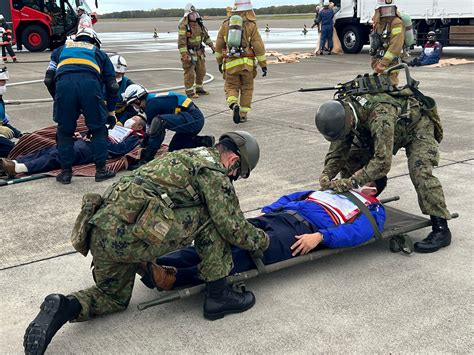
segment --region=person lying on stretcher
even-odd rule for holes
[[[283,196],[273,203],[262,208],[263,215],[247,219],[250,223],[266,232],[270,238],[270,246],[263,254],[262,260],[264,264],[271,264],[297,256],[306,254],[318,247],[334,248],[353,247],[364,243],[374,236],[374,232],[368,218],[360,212],[356,205],[342,195],[336,194],[331,190],[324,191],[302,191]],[[140,273],[143,281],[147,287],[165,290],[202,283],[198,271],[200,260],[198,253],[192,245],[158,258],[155,263],[143,263],[140,267]],[[376,197],[386,186],[387,178],[385,177],[373,183],[367,184],[358,191],[352,191],[368,208],[381,232],[385,222],[385,209]],[[232,245],[232,253],[234,265],[231,273],[238,273],[254,269],[255,265],[249,252]]]
[[[18,173],[35,174],[55,170],[60,168],[60,164],[57,146],[53,146],[38,151],[34,153],[18,157],[14,160],[0,158],[0,175],[6,175],[10,178],[14,178]],[[129,119],[125,122],[124,127],[116,126],[109,131],[109,135],[107,143],[108,154],[110,158],[114,158],[123,156],[133,150],[143,139],[146,125],[146,118],[137,115]],[[93,155],[90,146],[90,140],[87,136],[76,132],[74,136],[75,139],[73,148],[74,152],[74,166],[93,163]]]

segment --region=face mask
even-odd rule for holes
[[[117,83],[120,83],[122,81],[122,77],[117,77],[116,79]]]
[[[4,95],[5,94],[7,89],[6,85],[2,86],[0,86],[0,96]]]
[[[131,118],[127,120],[126,120],[124,124],[124,127],[127,128],[132,129],[133,124],[135,123],[133,119]]]

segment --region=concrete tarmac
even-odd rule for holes
[[[202,317],[202,295],[141,311],[135,306],[156,296],[156,292],[146,288],[137,280],[130,306],[126,311],[84,323],[67,324],[57,334],[48,349],[48,353],[101,353],[105,354],[194,353],[473,353],[473,250],[472,229],[469,223],[474,197],[472,185],[474,158],[473,132],[473,64],[445,68],[414,68],[411,75],[421,82],[420,89],[437,101],[446,136],[440,146],[441,161],[435,172],[443,184],[449,209],[462,217],[449,223],[454,238],[451,246],[433,254],[413,254],[409,256],[391,253],[385,241],[252,280],[247,286],[256,294],[257,303],[250,311],[211,322]],[[71,228],[79,211],[82,194],[89,192],[101,192],[113,182],[95,183],[92,178],[74,177],[71,185],[64,187],[51,178],[0,188],[0,242],[0,282],[2,311],[0,315],[0,353],[21,354],[24,330],[36,314],[43,299],[49,293],[68,293],[93,285],[90,269],[91,258],[74,253],[69,241]],[[255,84],[254,104],[248,122],[237,126],[232,121],[230,110],[206,120],[204,132],[218,136],[224,132],[237,129],[247,130],[256,136],[261,146],[261,160],[249,179],[237,182],[236,187],[243,211],[252,213],[286,193],[317,187],[328,143],[315,131],[314,118],[318,105],[332,97],[333,92],[287,93],[303,87],[326,86],[346,81],[369,70],[367,50],[358,55],[314,57],[295,64],[270,65],[268,77],[262,79],[260,69]],[[130,69],[158,67],[180,67],[177,50],[150,51],[146,39],[140,35],[133,43],[112,41],[122,23],[108,21],[97,26],[106,38],[104,48],[124,53]],[[384,197],[399,195],[401,200],[391,204],[410,213],[420,214],[415,192],[408,175],[406,159],[402,150],[394,159]],[[12,123],[25,133],[52,124],[52,103],[6,106]],[[49,54],[45,53],[18,53],[20,64],[9,64],[11,83],[43,78]],[[207,70],[217,78],[207,88],[211,94],[194,100],[207,117],[226,108],[222,79],[209,52]],[[183,79],[180,72],[131,73],[131,79],[150,88],[180,85]],[[42,83],[9,87],[4,100],[49,97]],[[448,49],[445,55],[473,59],[473,49]],[[425,237],[429,229],[409,233],[415,241]],[[145,31],[148,27],[147,20],[135,20]],[[288,53],[279,43],[276,49]]]

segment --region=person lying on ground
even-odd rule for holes
[[[14,160],[0,158],[0,171],[3,171],[9,178],[13,178],[18,174],[23,173],[28,175],[42,173],[58,169],[60,168],[60,163],[57,146],[53,146],[38,151],[34,153],[19,157]],[[143,137],[146,124],[145,117],[137,115],[126,121],[124,127],[117,126],[110,130],[107,145],[109,158],[114,158],[123,156],[133,150],[140,142]],[[93,155],[90,146],[90,140],[87,135],[82,135],[76,131],[74,138],[74,166],[93,163]]]
[[[0,157],[7,157],[10,151],[13,149],[14,145],[13,138],[19,138],[22,134],[19,130],[12,126],[9,121],[9,118],[5,111],[5,105],[3,97],[7,89],[6,83],[9,78],[9,74],[6,67],[0,68]]]
[[[353,247],[365,243],[375,235],[368,218],[360,212],[356,205],[351,202],[345,197],[330,190],[324,191],[302,191],[283,196],[275,202],[262,208],[263,215],[247,220],[254,226],[264,231],[270,238],[270,246],[263,254],[262,260],[264,264],[270,264],[285,260],[300,255],[305,255],[318,247],[335,248]],[[194,247],[190,246],[158,258],[155,263],[142,263],[139,271],[146,286],[151,288],[155,287],[161,290],[169,290],[174,288],[199,284],[204,282],[199,277],[199,267],[200,259]],[[353,193],[366,204],[381,232],[385,222],[385,209],[376,197],[385,187],[387,180],[385,176],[374,183],[369,183],[358,192]],[[232,254],[234,266],[231,274],[240,273],[255,268],[255,264],[249,252],[240,248],[232,246]]]

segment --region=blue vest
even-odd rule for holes
[[[8,123],[3,121],[5,120],[6,117],[5,110],[5,105],[3,99],[4,98],[0,98],[0,122],[4,123]]]
[[[97,47],[91,43],[78,41],[78,42],[67,40],[61,52],[59,58],[57,74],[60,74],[66,72],[79,72],[85,70],[93,72],[100,75],[101,73],[101,68],[97,60],[96,55]]]
[[[192,100],[187,97],[186,95],[174,92],[169,92],[162,94],[148,94],[146,100],[146,107],[145,111],[147,115],[147,119],[149,120],[153,119],[156,115],[171,114],[176,114],[184,110],[184,111],[192,104]]]

